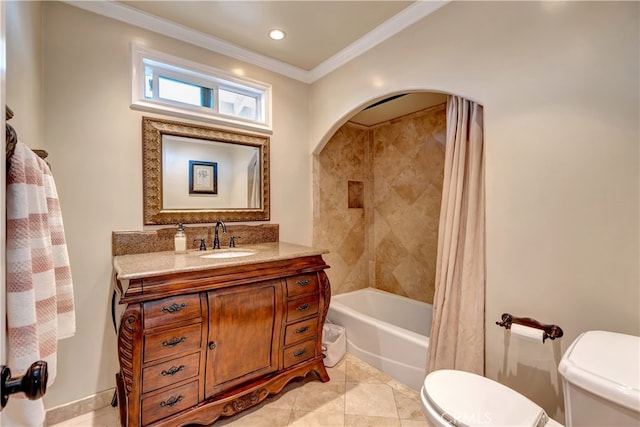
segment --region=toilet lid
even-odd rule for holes
[[[450,370],[438,370],[429,374],[424,381],[424,393],[434,409],[440,412],[441,416],[451,424],[460,427],[485,426],[542,426],[547,422],[548,418],[544,410],[533,402],[517,392],[497,382],[478,375],[462,371]]]
[[[616,404],[621,405],[636,412],[640,412],[640,341],[640,337],[605,331],[589,331],[581,334],[566,351],[559,365],[559,371],[566,381]]]

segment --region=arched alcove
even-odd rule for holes
[[[356,107],[349,116],[345,116],[314,157],[314,235],[314,245],[328,249],[327,261],[332,267],[329,273],[333,291],[337,294],[367,287],[373,287],[430,303],[433,299],[438,227],[442,187],[446,125],[446,94],[416,91],[388,94]]]

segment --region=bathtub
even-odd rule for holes
[[[327,317],[328,322],[346,327],[347,351],[357,357],[417,391],[421,388],[426,372],[429,338],[432,316],[432,305],[372,288],[368,288],[332,296]]]

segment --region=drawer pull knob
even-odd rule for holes
[[[216,343],[214,342],[209,343],[209,346],[208,346],[210,350],[214,350],[216,347]]]
[[[179,402],[183,400],[184,397],[181,395],[177,397],[172,397],[170,398],[166,401],[162,401],[160,404],[161,407],[171,407],[175,405]]]
[[[308,310],[311,306],[310,304],[304,304],[297,307],[296,308],[297,311],[304,311]]]
[[[295,282],[299,286],[303,287],[309,284],[312,281],[309,279],[301,279]]]
[[[305,348],[302,349],[297,351],[293,354],[295,356],[293,357],[298,357],[302,356],[307,353],[307,349]]]
[[[170,341],[163,341],[162,346],[169,347],[174,347],[186,341],[186,337],[183,337],[179,339],[177,337],[173,337]]]
[[[177,303],[173,302],[169,307],[164,306],[162,309],[162,312],[169,313],[173,314],[178,312],[185,308],[186,308],[187,304],[183,303],[179,305]]]
[[[183,371],[185,367],[186,366],[182,365],[179,367],[173,366],[167,371],[168,370],[163,370],[161,373],[162,376],[172,376],[179,372]]]
[[[296,335],[297,334],[300,334],[308,331],[310,327],[306,326],[295,330]]]

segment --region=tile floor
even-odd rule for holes
[[[327,368],[331,381],[323,383],[315,379],[313,374],[304,379],[290,382],[280,394],[269,397],[259,405],[232,417],[218,419],[213,427],[227,426],[232,427],[430,427],[423,414],[418,393],[351,355],[347,354],[334,368]],[[117,408],[108,407],[50,426],[51,427],[119,427]]]

